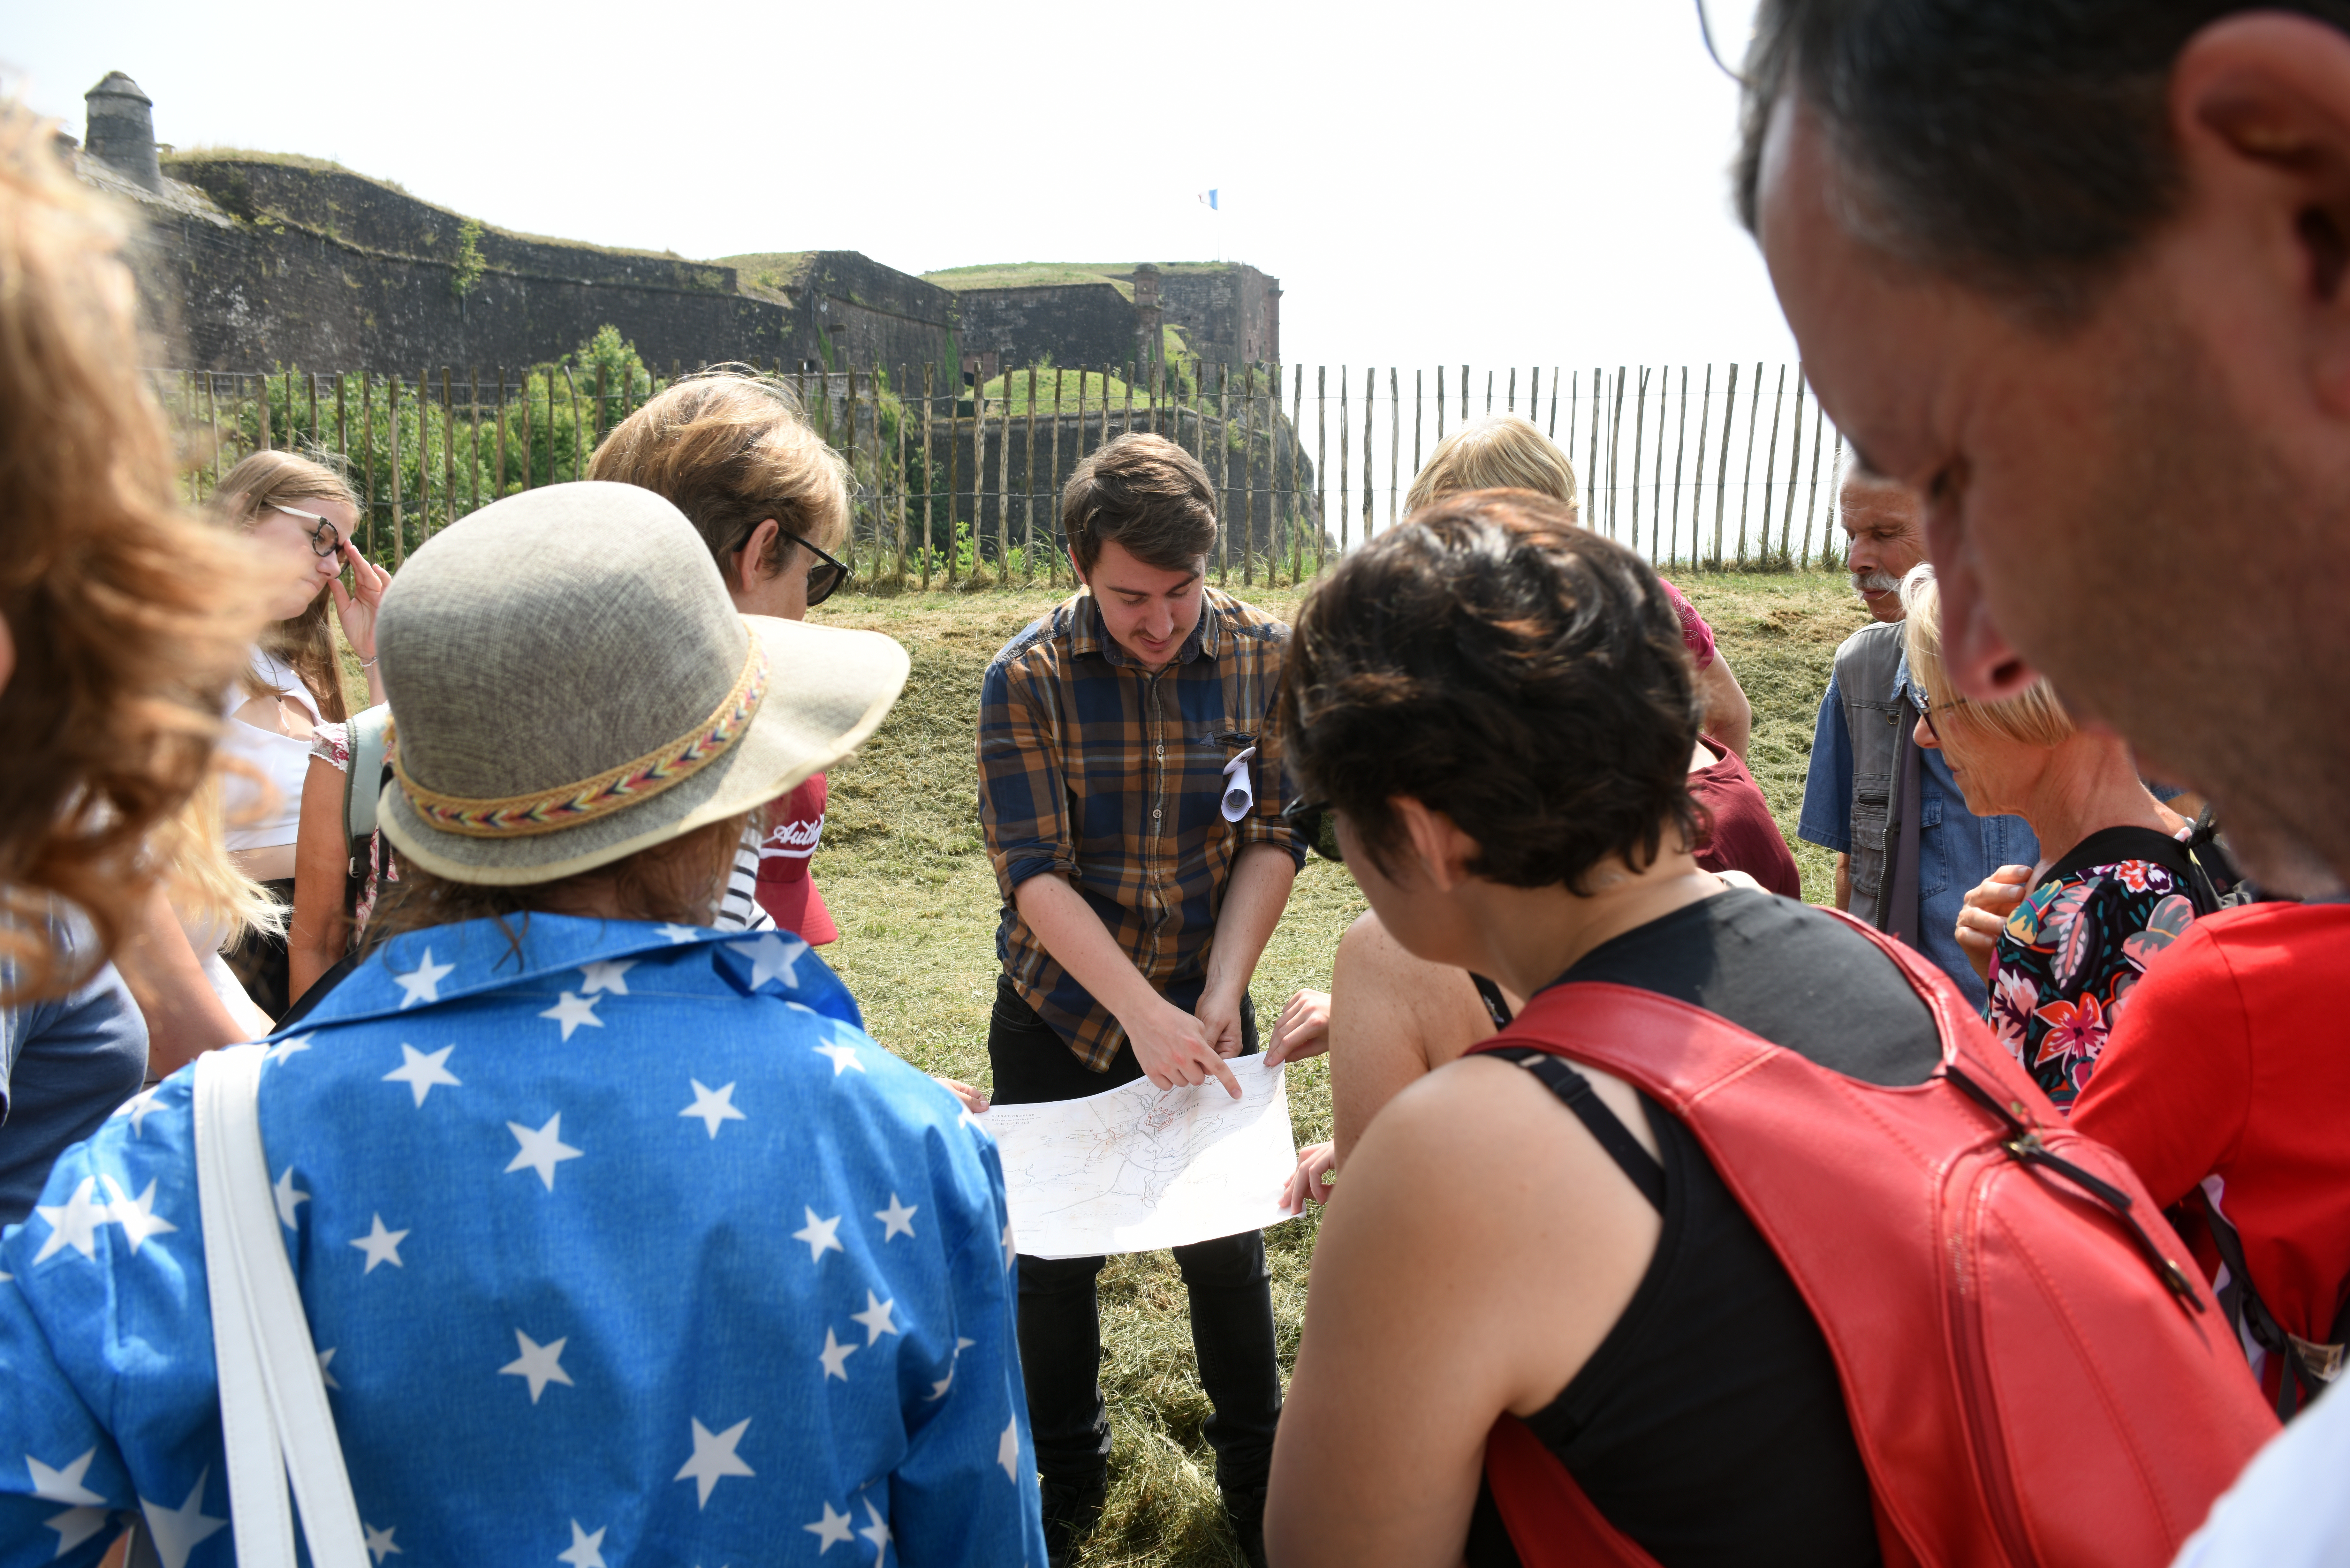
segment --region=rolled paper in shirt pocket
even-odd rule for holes
[[[1245,766],[1256,753],[1257,748],[1252,744],[1229,762],[1223,769],[1225,786],[1222,799],[1222,815],[1227,823],[1238,823],[1251,813],[1254,805],[1251,771]]]

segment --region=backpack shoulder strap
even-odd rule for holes
[[[349,723],[349,762],[345,783],[345,816],[347,838],[353,846],[363,846],[376,829],[381,774],[387,762],[391,714],[388,705],[379,704],[353,716]]]

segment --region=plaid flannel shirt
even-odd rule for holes
[[[1149,674],[1105,633],[1095,599],[1082,591],[1024,630],[997,654],[983,678],[977,742],[982,826],[1003,897],[998,954],[1016,991],[1094,1072],[1107,1071],[1125,1040],[1119,1023],[1053,959],[1018,911],[1013,895],[1022,882],[1045,872],[1066,876],[1152,986],[1179,1005],[1195,1005],[1234,858],[1249,844],[1277,844],[1303,865],[1305,846],[1280,815],[1285,775],[1273,722],[1287,653],[1288,626],[1211,587],[1197,627],[1165,669]],[[1253,809],[1234,825],[1222,816],[1225,766],[1249,745]]]

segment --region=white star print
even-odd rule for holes
[[[811,1247],[811,1263],[820,1261],[823,1252],[827,1250],[845,1251],[845,1247],[837,1241],[836,1232],[840,1220],[839,1215],[821,1220],[812,1209],[804,1207],[807,1225],[793,1234],[793,1239],[802,1241]]]
[[[429,1054],[420,1052],[405,1042],[399,1046],[402,1054],[402,1065],[383,1075],[383,1081],[404,1083],[411,1088],[415,1106],[422,1106],[432,1087],[438,1085],[462,1086],[461,1081],[446,1070],[445,1064],[454,1048],[453,1044]]]
[[[809,950],[806,942],[795,939],[786,939],[767,931],[753,941],[730,942],[726,944],[730,950],[750,960],[752,964],[751,990],[757,991],[771,980],[780,978],[786,986],[797,988],[795,964]]]
[[[85,1176],[65,1205],[36,1207],[35,1212],[53,1228],[34,1261],[37,1264],[69,1245],[87,1260],[94,1258],[95,1231],[109,1219],[107,1203],[90,1201],[97,1178]]]
[[[585,997],[567,991],[560,993],[559,1001],[552,1007],[536,1015],[542,1018],[556,1021],[561,1025],[561,1038],[567,1042],[581,1024],[603,1028],[603,1022],[595,1014],[596,997]]]
[[[870,1523],[856,1532],[875,1545],[877,1551],[876,1566],[883,1562],[892,1537],[889,1527],[868,1498],[861,1500],[868,1511]]]
[[[315,1034],[307,1034],[297,1037],[289,1037],[279,1042],[265,1054],[265,1060],[272,1064],[281,1064],[292,1055],[311,1049]]]
[[[386,1556],[391,1554],[406,1554],[393,1542],[396,1526],[379,1531],[361,1521],[365,1538],[365,1547],[376,1563],[380,1564]]]
[[[755,1472],[735,1454],[735,1449],[752,1419],[745,1418],[722,1433],[712,1435],[698,1419],[691,1419],[693,1454],[672,1480],[693,1480],[698,1486],[698,1506],[704,1509],[719,1480],[731,1476],[751,1477]]]
[[[330,1347],[316,1354],[322,1381],[326,1387],[339,1390],[340,1386],[328,1370],[331,1362],[337,1354],[338,1347]]]
[[[580,989],[583,995],[605,992],[623,995],[629,994],[629,988],[623,976],[640,961],[622,960],[615,961],[592,961],[582,967],[583,981]]]
[[[1017,1462],[1019,1455],[1019,1445],[1015,1417],[1007,1426],[999,1441],[997,1462],[1004,1470],[1008,1479],[1017,1484]]]
[[[846,1070],[853,1069],[861,1073],[866,1072],[854,1046],[843,1044],[814,1046],[816,1053],[827,1056],[832,1062],[836,1079]]]
[[[675,924],[665,924],[659,928],[660,932],[673,946],[693,941],[704,934],[701,929]]]
[[[819,1550],[820,1557],[833,1543],[847,1544],[852,1540],[851,1516],[835,1511],[827,1499],[824,1501],[822,1517],[816,1521],[804,1525],[803,1530],[819,1536],[821,1542]]]
[[[298,1206],[310,1200],[310,1195],[293,1187],[294,1168],[289,1165],[272,1187],[279,1217],[283,1225],[289,1229],[298,1230]]]
[[[736,1085],[731,1082],[713,1092],[697,1079],[689,1078],[694,1093],[694,1103],[678,1113],[681,1117],[700,1117],[704,1121],[710,1138],[714,1139],[718,1135],[721,1123],[727,1120],[747,1119],[745,1113],[732,1105],[730,1097]]]
[[[825,1349],[818,1354],[826,1377],[836,1377],[847,1382],[845,1366],[847,1357],[859,1348],[852,1344],[845,1345],[838,1343],[833,1330],[827,1325]]]
[[[501,1375],[522,1376],[527,1380],[530,1401],[536,1406],[548,1382],[554,1382],[571,1387],[575,1383],[558,1364],[568,1337],[559,1338],[545,1345],[540,1345],[517,1328],[515,1334],[521,1354],[517,1359],[500,1368]]]
[[[874,1211],[874,1218],[882,1221],[885,1227],[884,1243],[901,1233],[910,1238],[914,1236],[912,1218],[919,1210],[919,1207],[903,1206],[899,1195],[893,1190],[890,1196],[890,1206],[883,1210]]]
[[[975,1341],[959,1336],[956,1341],[954,1354],[947,1376],[934,1384],[931,1394],[927,1397],[926,1402],[937,1400],[944,1397],[951,1386],[961,1349],[974,1345]]]
[[[868,1290],[868,1308],[862,1313],[850,1314],[851,1320],[864,1325],[868,1333],[868,1345],[874,1344],[882,1334],[897,1334],[900,1332],[892,1320],[894,1300],[879,1301],[873,1292]]]
[[[128,1100],[108,1118],[128,1116],[130,1119],[134,1136],[143,1137],[143,1121],[156,1107],[156,1096],[160,1094],[161,1085],[144,1090]]]
[[[405,974],[397,974],[393,977],[405,992],[400,1005],[400,1012],[418,1002],[438,1003],[438,981],[453,971],[453,964],[433,964],[431,948],[423,950],[419,968]]]
[[[540,1176],[547,1191],[552,1191],[555,1182],[555,1168],[558,1163],[581,1157],[583,1151],[561,1142],[559,1136],[560,1113],[554,1114],[541,1128],[534,1131],[510,1120],[507,1125],[521,1147],[504,1169],[504,1174],[531,1168]]]
[[[60,1538],[54,1557],[60,1558],[108,1525],[111,1517],[109,1511],[98,1507],[82,1506],[71,1508],[50,1516],[45,1522],[46,1528],[56,1532]]]
[[[379,1264],[388,1262],[396,1266],[405,1268],[398,1250],[400,1243],[411,1234],[409,1230],[387,1231],[379,1213],[372,1216],[370,1233],[367,1236],[351,1240],[348,1244],[364,1251],[368,1257],[362,1276],[371,1272]]]
[[[600,1528],[591,1533],[583,1531],[575,1518],[569,1521],[573,1538],[570,1548],[558,1555],[557,1560],[575,1568],[608,1568],[600,1551],[600,1544],[609,1526]]]
[[[134,1200],[111,1174],[103,1178],[113,1199],[108,1207],[109,1220],[121,1226],[135,1256],[145,1240],[154,1235],[176,1231],[178,1226],[152,1213],[158,1182],[151,1179],[143,1192]]]
[[[200,1507],[209,1472],[207,1469],[202,1472],[182,1505],[172,1510],[142,1497],[140,1501],[158,1554],[165,1568],[184,1568],[194,1547],[227,1524],[226,1519],[206,1516]]]
[[[26,1459],[35,1496],[43,1500],[72,1505],[102,1506],[106,1500],[102,1495],[89,1490],[83,1481],[97,1452],[94,1447],[61,1469],[53,1469],[27,1454]]]

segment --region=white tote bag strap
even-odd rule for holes
[[[369,1559],[303,1307],[283,1242],[260,1133],[255,1093],[266,1046],[250,1044],[199,1055],[194,1075],[194,1113],[201,1210],[234,1526],[240,1568],[296,1568],[292,1520],[285,1484],[290,1474],[313,1568],[368,1568]]]

